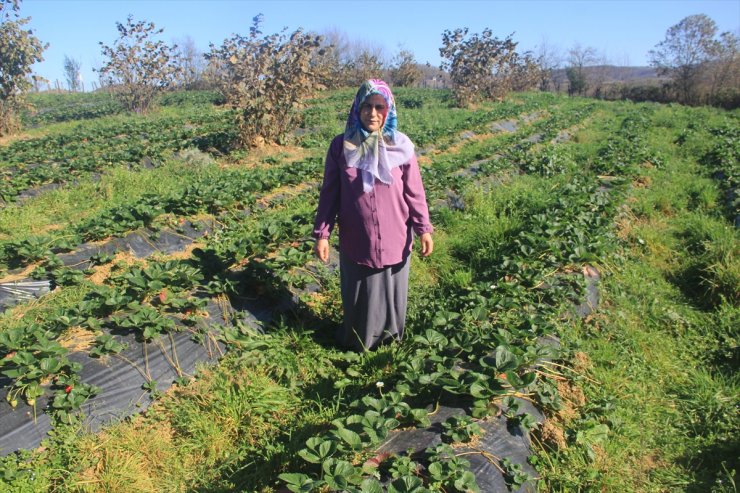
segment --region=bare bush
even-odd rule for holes
[[[351,43],[346,33],[336,28],[324,30],[320,34],[320,49],[313,52],[312,56],[311,65],[321,85],[329,89],[335,89],[345,85],[348,78],[347,68],[348,64],[351,59]]]
[[[391,80],[395,86],[404,86],[409,87],[418,84],[422,78],[423,74],[417,63],[413,52],[406,50],[401,50],[394,58],[391,69]]]
[[[162,41],[153,39],[164,30],[157,29],[153,23],[144,21],[134,21],[132,16],[128,16],[126,24],[116,23],[119,36],[112,47],[100,42],[103,56],[108,59],[99,70],[102,82],[110,87],[126,109],[142,114],[149,110],[157,94],[169,87],[178,76],[180,68],[177,58],[177,46],[169,46]]]
[[[32,30],[23,28],[31,18],[19,18],[20,1],[16,0],[1,0],[0,8],[0,55],[0,136],[9,134],[19,129],[18,113],[26,105],[24,95],[33,87],[37,79],[35,76],[30,77],[32,64],[43,60],[42,54],[48,45],[43,43],[34,35]]]
[[[732,33],[723,32],[713,50],[713,60],[708,64],[705,77],[704,92],[706,96],[706,101],[710,104],[730,109],[740,107],[740,39]]]
[[[314,54],[320,51],[320,36],[306,34],[300,29],[287,36],[284,32],[263,36],[260,30],[262,14],[255,17],[248,36],[235,35],[217,48],[213,44],[206,58],[218,67],[215,71],[216,81],[228,104],[236,110],[241,145],[254,146],[267,142],[284,142],[286,137],[298,124],[303,100],[319,87],[318,76],[311,64]]]
[[[500,99],[515,88],[529,88],[535,81],[531,78],[538,74],[534,60],[529,54],[522,56],[516,52],[517,43],[513,41],[511,34],[502,40],[494,36],[491,30],[487,28],[481,34],[475,33],[469,36],[467,28],[453,30],[445,30],[443,34],[443,45],[440,49],[440,54],[443,60],[442,69],[448,71],[457,104],[461,106],[467,106],[482,100]]]

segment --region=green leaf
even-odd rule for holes
[[[503,372],[512,369],[516,369],[519,365],[519,361],[515,354],[510,351],[506,346],[501,345],[496,348],[495,355],[495,363],[497,371]]]
[[[332,432],[350,446],[354,450],[358,450],[363,447],[362,440],[360,435],[353,431],[346,428],[341,428]]]
[[[286,482],[286,486],[291,492],[298,493],[309,493],[313,491],[324,484],[324,482],[319,480],[315,480],[304,474],[292,473],[284,473],[277,476],[282,480]]]
[[[470,387],[469,392],[471,396],[477,399],[485,399],[491,397],[493,394],[490,389],[486,387],[486,386],[479,382],[474,382]]]
[[[58,359],[54,358],[43,358],[39,364],[39,368],[47,374],[53,374],[59,371],[62,367],[62,363]]]
[[[372,478],[364,479],[360,485],[360,493],[383,493],[383,488],[381,483],[376,479]]]
[[[471,492],[478,493],[480,490],[477,484],[475,476],[471,471],[465,471],[460,478],[456,479],[454,483],[455,488],[459,491],[463,491],[467,493]]]
[[[606,424],[598,424],[592,423],[589,427],[578,431],[576,435],[576,442],[580,444],[590,444],[588,445],[603,443],[608,438],[609,428]]]
[[[421,479],[415,476],[404,476],[395,480],[390,484],[388,486],[387,493],[429,493],[428,489],[424,487]]]

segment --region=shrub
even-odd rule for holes
[[[459,106],[467,106],[482,100],[500,99],[513,89],[522,90],[535,87],[539,78],[539,68],[529,53],[521,55],[516,52],[517,43],[513,41],[511,34],[502,40],[493,36],[491,29],[486,29],[480,34],[475,33],[468,37],[468,28],[447,30],[443,33],[443,47],[439,50],[443,60],[442,69],[449,72],[456,101]]]
[[[164,90],[172,84],[178,75],[180,69],[176,59],[176,46],[169,46],[160,40],[154,41],[153,37],[163,32],[163,29],[156,29],[153,23],[142,21],[134,22],[132,16],[128,16],[126,24],[116,23],[119,35],[112,48],[100,42],[103,54],[108,60],[99,71],[104,82],[112,86],[115,94],[127,110],[143,113],[147,112],[158,93]]]
[[[25,106],[24,95],[32,86],[32,82],[28,79],[33,64],[43,60],[42,54],[48,45],[42,44],[40,40],[34,36],[32,30],[25,30],[23,27],[31,18],[19,18],[11,21],[11,15],[17,16],[19,7],[17,1],[9,2],[3,0],[0,4],[0,17],[2,21],[0,25],[0,64],[0,136],[8,134],[14,131],[19,127],[18,116],[20,110]],[[11,13],[5,11],[6,6],[12,6]]]
[[[422,79],[423,75],[418,65],[412,52],[405,50],[401,50],[394,59],[394,63],[391,69],[391,78],[394,85],[402,87],[410,87],[415,85]]]
[[[311,63],[315,52],[320,51],[320,37],[308,34],[299,29],[287,37],[284,31],[278,34],[263,36],[259,28],[262,21],[262,14],[254,17],[249,36],[234,35],[218,48],[211,45],[211,50],[205,57],[215,65],[215,79],[228,104],[236,110],[240,144],[244,146],[255,146],[267,142],[283,142],[290,131],[297,127],[303,100],[319,86],[318,76]]]

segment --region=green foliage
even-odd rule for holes
[[[576,67],[566,67],[566,76],[568,80],[568,91],[569,95],[583,95],[586,91],[588,87],[588,82],[584,71]]]
[[[124,111],[123,105],[108,92],[100,91],[85,93],[38,93],[30,94],[27,99],[30,108],[22,114],[23,125],[32,127],[52,123],[92,119],[117,114]]]
[[[2,3],[0,30],[0,78],[0,136],[6,135],[18,129],[18,117],[21,110],[25,105],[24,95],[33,86],[32,81],[36,77],[30,77],[32,65],[43,60],[42,54],[48,45],[43,44],[31,31],[23,28],[31,18],[18,18],[19,1],[11,3],[13,13],[5,10],[6,2]]]
[[[51,341],[72,325],[103,331],[119,325],[151,340],[172,330],[191,330],[200,341],[211,335],[185,325],[199,319],[196,292],[228,293],[235,299],[258,296],[266,302],[298,294],[297,317],[288,316],[258,336],[243,323],[230,327],[212,326],[214,338],[228,345],[230,355],[161,397],[161,406],[131,425],[125,422],[106,431],[107,442],[83,441],[61,424],[37,457],[0,462],[0,487],[20,488],[34,478],[59,489],[84,477],[106,487],[119,480],[154,479],[165,489],[267,490],[279,488],[276,477],[291,491],[341,489],[351,492],[407,491],[478,491],[468,463],[444,446],[390,457],[372,456],[374,448],[398,428],[429,426],[435,403],[465,405],[475,420],[501,411],[510,423],[529,431],[536,423],[511,396],[525,394],[550,411],[574,402],[572,395],[560,394],[546,374],[555,369],[588,389],[588,401],[563,428],[568,448],[537,456],[543,487],[556,491],[650,491],[693,482],[707,491],[732,477],[736,406],[737,310],[725,299],[732,283],[734,234],[720,211],[713,164],[731,169],[734,146],[731,118],[706,109],[695,128],[684,126],[685,108],[611,104],[527,94],[494,106],[484,102],[477,112],[449,108],[450,92],[400,88],[398,98],[410,102],[403,117],[415,142],[435,145],[435,152],[427,152],[422,170],[438,236],[435,256],[414,263],[406,340],[372,353],[347,355],[328,343],[329,327],[337,321],[338,279],[325,269],[310,269],[310,224],[315,208],[315,186],[283,196],[271,196],[275,188],[320,180],[321,158],[283,164],[284,155],[268,155],[254,169],[240,169],[242,153],[219,159],[220,166],[187,160],[192,172],[182,172],[182,183],[120,200],[121,190],[108,191],[116,202],[59,229],[36,226],[33,234],[7,241],[6,257],[23,248],[18,264],[41,259],[45,270],[72,281],[70,272],[56,267],[54,252],[83,240],[86,225],[100,236],[126,222],[123,203],[154,228],[192,214],[218,214],[218,222],[189,260],[171,263],[154,257],[139,265],[116,264],[102,287],[85,283],[61,287],[47,299],[0,320],[0,356],[36,344],[25,330],[33,324]],[[344,120],[348,91],[317,98],[305,122],[319,130],[304,137],[307,149],[323,148]],[[602,304],[592,320],[578,321],[570,315],[585,293],[579,272],[585,262],[600,264]],[[61,406],[55,422],[72,421],[85,390],[70,371],[70,388],[40,388]],[[684,279],[724,279],[723,289],[704,293],[712,302],[695,311],[703,296],[682,288],[682,265],[695,265],[701,274]],[[188,123],[170,106],[156,127],[129,123],[118,132],[158,137]],[[569,371],[560,366],[573,351],[588,349],[599,370]],[[659,207],[647,213],[653,198],[624,201],[627,194],[656,192],[670,198],[671,221],[665,220]],[[503,458],[497,462],[513,490],[529,480],[523,466]],[[641,270],[625,281],[631,265],[668,251],[664,271]],[[113,336],[102,334],[93,352],[104,356],[122,349]],[[306,282],[305,272],[322,288],[319,296],[291,291]],[[504,120],[516,121],[515,131],[491,133],[491,123]],[[93,146],[98,150],[116,140],[113,125]],[[167,437],[152,455],[138,451],[162,434]],[[476,421],[466,416],[450,432],[466,434]],[[450,190],[459,195],[460,209],[442,208]],[[666,184],[666,176],[684,179],[702,174],[696,184]],[[543,344],[544,337],[561,335],[561,352]],[[647,478],[635,464],[647,462],[647,453],[656,465]],[[97,456],[114,458],[122,448],[127,460],[92,463]],[[189,115],[196,126],[208,113],[205,105]],[[644,234],[657,223],[671,224],[670,230]],[[175,139],[161,145],[162,154],[183,144]],[[459,140],[463,129],[480,134],[476,139]],[[574,141],[553,141],[566,128]],[[624,321],[637,321],[633,331],[618,330]],[[696,205],[695,218],[683,212],[686,203]],[[627,228],[631,207],[640,222]],[[123,151],[111,165],[128,164]],[[585,335],[574,342],[570,334],[578,329]],[[79,294],[53,307],[72,290]],[[53,371],[62,360],[43,363]],[[543,357],[557,364],[537,367]]]
[[[474,421],[470,416],[452,416],[442,423],[443,432],[442,434],[443,440],[453,443],[456,442],[469,442],[482,433],[482,429],[479,424]]]

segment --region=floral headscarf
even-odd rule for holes
[[[362,170],[363,188],[366,193],[373,190],[376,179],[387,185],[393,184],[392,169],[408,162],[414,153],[414,145],[407,136],[397,130],[397,116],[394,98],[390,89],[386,82],[378,79],[371,79],[363,82],[356,95],[348,117],[344,135],[344,155],[348,166]],[[368,132],[363,128],[360,118],[360,109],[362,104],[366,99],[375,94],[382,95],[388,107],[388,111],[383,128],[375,132]]]

